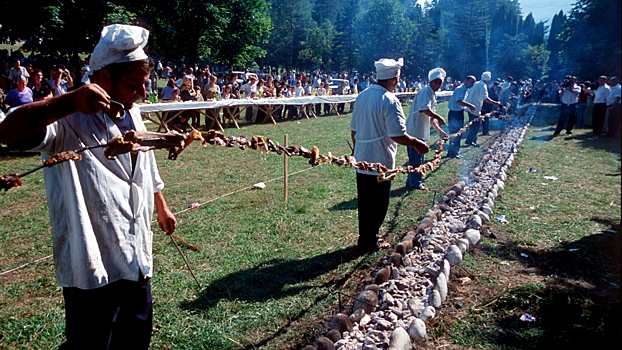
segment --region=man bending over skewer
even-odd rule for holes
[[[154,206],[157,212],[159,227],[169,235],[176,229],[176,219],[168,208],[161,191],[164,187],[152,151],[118,155],[115,160],[106,159],[103,147],[84,152],[80,162],[65,162],[44,170],[44,174],[53,238],[53,247],[57,282],[63,288],[66,316],[66,341],[60,349],[148,349],[152,330],[152,302],[150,281],[153,271],[151,222]],[[56,153],[106,143],[116,136],[129,130],[146,131],[134,101],[145,97],[144,83],[149,78],[150,64],[143,50],[149,35],[148,31],[137,26],[112,25],[105,27],[91,57],[91,84],[65,94],[18,108],[0,124],[0,141],[21,149],[29,149],[41,152],[44,159]]]

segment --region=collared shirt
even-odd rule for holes
[[[613,104],[614,104],[616,98],[620,99],[621,95],[621,86],[619,83],[612,87],[606,101],[608,107],[609,106]],[[619,99],[618,102],[620,102]]]
[[[395,157],[397,150],[397,144],[390,138],[404,136],[406,132],[405,117],[401,104],[395,95],[380,85],[373,84],[359,94],[355,101],[350,127],[351,130],[356,132],[355,138],[356,142],[354,156],[357,161],[366,161],[374,163],[378,162],[389,168],[395,168]],[[377,174],[377,173],[358,170],[363,174]]]
[[[448,108],[452,111],[461,111],[465,109],[465,107],[458,104],[457,105],[457,101],[464,101],[466,97],[467,91],[466,85],[462,84],[461,86],[455,89],[448,103]]]
[[[26,68],[22,66],[21,65],[17,71],[13,66],[10,70],[8,76],[9,80],[11,80],[16,85],[19,79],[19,78],[23,76],[24,77],[29,78],[30,76]]]
[[[68,161],[43,170],[49,207],[57,281],[60,286],[92,289],[123,279],[137,281],[140,273],[149,278],[153,271],[151,221],[154,205],[154,193],[162,190],[164,185],[159,175],[153,151],[137,153],[134,166],[131,154],[121,154],[111,161],[105,157],[102,148],[96,148],[81,153],[82,161]],[[75,113],[47,126],[45,139],[33,150],[41,152],[44,159],[58,152],[72,150],[107,142],[113,137],[122,134],[118,126],[107,116],[100,112],[94,115]],[[137,106],[126,112],[126,118],[131,118],[137,131],[146,131]]]
[[[421,112],[425,110],[436,111],[436,104],[437,102],[435,93],[430,86],[426,86],[418,92],[414,99],[410,109],[409,116],[406,122],[407,129],[407,133],[412,136],[417,137],[427,143],[430,139],[430,117],[427,115]]]
[[[51,78],[48,82],[53,94],[53,96],[56,96],[61,95],[67,92],[69,88],[68,81],[62,78],[58,87],[56,85],[56,80]]]
[[[607,98],[610,92],[610,87],[606,84],[601,85],[603,86],[599,86],[595,94],[594,101],[594,103],[606,103]]]
[[[487,88],[485,83],[482,79],[473,85],[468,91],[467,89],[467,95],[465,101],[470,103],[474,105],[476,109],[473,111],[469,110],[468,112],[474,115],[478,115],[480,114],[483,102],[488,96]]]
[[[578,103],[578,95],[582,89],[577,85],[575,83],[570,92],[567,88],[562,88],[562,90],[561,103],[569,105]]]

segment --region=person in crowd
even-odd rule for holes
[[[491,85],[487,85],[487,89],[488,93],[490,99],[494,101],[499,101],[499,92],[498,94],[499,87],[499,83],[494,81]],[[490,135],[489,128],[490,118],[485,118],[481,124],[482,128],[482,132],[481,136],[486,136]],[[485,101],[482,106],[482,110],[481,113],[484,114],[492,112],[495,108],[493,105]]]
[[[160,228],[169,235],[175,230],[176,220],[166,204],[162,191],[164,187],[152,151],[118,155],[115,161],[109,161],[101,148],[82,153],[81,162],[65,162],[43,170],[49,206],[57,282],[63,289],[66,316],[65,329],[66,341],[60,349],[148,349],[151,337],[153,316],[151,288],[153,266],[151,222],[154,206]],[[0,125],[0,141],[18,148],[41,152],[45,159],[60,152],[97,144],[97,140],[108,141],[114,136],[130,130],[146,131],[138,109],[134,104],[135,99],[145,97],[144,83],[149,73],[149,62],[143,50],[149,33],[144,29],[132,26],[113,25],[103,28],[101,38],[92,55],[90,63],[92,68],[91,83],[77,90],[17,108]],[[120,102],[124,107],[111,104],[112,100]]]
[[[446,124],[443,117],[436,113],[436,99],[435,92],[439,90],[447,73],[441,68],[434,68],[428,74],[429,85],[419,91],[415,97],[411,106],[409,116],[406,122],[407,130],[408,134],[426,143],[430,142],[430,126],[432,126],[441,138],[446,136],[445,132],[439,127]],[[406,182],[406,187],[410,189],[427,190],[422,178],[422,173],[409,173]],[[416,168],[424,163],[424,154],[420,153],[412,147],[407,148],[409,161],[408,165]]]
[[[413,147],[421,154],[427,153],[429,149],[426,143],[410,135],[406,131],[405,116],[400,102],[392,92],[396,88],[403,63],[403,59],[396,60],[383,58],[375,62],[376,71],[378,82],[364,90],[357,96],[350,125],[352,141],[354,145],[354,157],[359,161],[365,161],[375,163],[380,163],[389,168],[395,168],[395,157],[398,144]],[[356,178],[357,184],[359,229],[358,248],[363,251],[370,251],[389,248],[389,244],[378,239],[379,231],[387,212],[390,198],[391,181],[378,182],[376,173],[357,170]]]
[[[610,93],[610,87],[607,83],[608,79],[605,75],[599,77],[598,82],[598,87],[594,95],[594,104],[592,114],[592,123],[593,135],[600,136],[603,130],[603,126],[605,118],[607,111],[607,99]]]
[[[194,80],[191,76],[187,75],[183,77],[182,85],[180,91],[180,98],[182,102],[196,102],[196,92],[194,88]],[[181,113],[188,117],[191,121],[193,127],[198,129],[200,126],[200,113],[196,110],[186,110]]]
[[[28,79],[24,76],[20,76],[18,79],[16,88],[9,91],[3,103],[8,107],[7,109],[18,107],[23,105],[28,104],[33,102],[33,92],[27,85],[27,81]]]
[[[361,92],[365,90],[371,83],[370,82],[370,78],[368,77],[366,77],[362,83],[361,81]]]
[[[9,62],[4,62],[2,69],[0,71],[0,89],[4,90],[5,92],[10,90],[12,87],[12,82],[10,78],[9,79],[9,74],[12,68],[10,66]]]
[[[587,81],[582,84],[578,84],[581,89],[579,94],[578,101],[576,109],[576,114],[577,118],[575,128],[585,128],[585,116],[588,104],[588,101],[593,95],[588,88],[591,84],[591,82]]]
[[[337,89],[337,95],[346,95],[350,94],[350,88],[345,80],[342,80],[340,84]],[[337,106],[337,112],[343,114],[344,112],[345,107],[345,103],[339,103]]]
[[[579,86],[576,83],[576,77],[569,75],[567,75],[562,83],[562,88],[558,93],[561,99],[562,106],[555,131],[554,130],[553,136],[559,135],[562,129],[566,128],[566,134],[571,136],[574,123],[576,108],[578,101],[578,97],[581,90]]]
[[[52,90],[53,96],[58,96],[65,93],[74,86],[73,79],[68,69],[63,65],[57,65],[52,68],[51,73],[51,78],[48,83]]]
[[[248,82],[240,87],[240,91],[244,97],[249,98],[247,97],[252,97],[253,93],[257,96],[257,86],[258,78],[255,73],[247,73]],[[251,123],[253,120],[253,108],[247,106],[246,111],[245,119],[247,123]]]
[[[43,79],[43,72],[39,69],[37,69],[32,76],[33,80],[28,86],[33,92],[33,100],[38,101],[46,99],[52,97],[52,92],[50,86]]]
[[[181,133],[185,133],[193,129],[191,125],[188,123],[189,119],[187,115],[180,115],[171,120],[167,125],[169,129],[169,130],[173,130]]]
[[[473,75],[468,75],[463,84],[456,88],[449,100],[448,105],[449,112],[448,113],[448,121],[449,133],[452,134],[458,132],[464,125],[464,111],[467,107],[471,112],[475,112],[475,105],[465,101],[467,90],[471,88],[477,80]],[[461,139],[461,135],[450,140],[448,150],[447,156],[451,158],[462,158],[462,156],[459,152]]]
[[[173,99],[173,90],[177,88],[175,84],[175,80],[173,78],[169,78],[166,86],[162,89],[162,93],[161,98],[162,96],[162,102],[171,102]]]
[[[621,88],[618,77],[612,76],[609,80],[610,92],[607,98],[607,109],[608,131],[605,137],[609,137],[611,138],[615,137],[618,131],[620,124],[620,113]]]
[[[467,102],[475,106],[475,110],[468,112],[470,122],[480,117],[482,106],[484,102],[488,102],[500,108],[500,102],[491,100],[488,96],[487,84],[491,79],[491,73],[487,71],[482,73],[481,80],[475,83],[467,92],[466,102]],[[480,127],[480,122],[476,121],[470,127],[465,141],[467,145],[474,147],[479,147],[477,141],[477,137]]]
[[[512,111],[515,107],[510,101],[511,101],[514,96],[515,98],[515,93],[517,90],[516,86],[516,82],[512,82],[507,88],[503,89],[499,95],[499,101],[503,107],[504,105],[508,111],[508,112]]]
[[[509,87],[512,82],[514,82],[513,77],[509,75],[503,83],[501,87],[502,91],[503,90]]]
[[[28,71],[25,67],[21,66],[21,63],[19,59],[15,59],[13,63],[13,67],[10,70],[8,75],[8,79],[10,80],[14,87],[21,81],[21,77],[29,78],[30,76],[29,72]]]
[[[326,96],[327,94],[327,90],[324,83],[321,83],[319,88],[316,89],[316,96]],[[316,105],[315,103],[315,114],[319,116],[321,115],[321,109],[322,105],[321,103],[317,103]]]

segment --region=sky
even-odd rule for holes
[[[568,14],[572,8],[572,4],[577,0],[519,0],[524,17],[532,11],[536,23],[540,21],[546,21],[549,25],[553,16],[561,10]],[[418,0],[418,3],[422,4],[426,2],[426,0]]]

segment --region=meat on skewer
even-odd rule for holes
[[[22,182],[20,178],[17,174],[9,174],[1,176],[0,177],[0,190],[3,190],[8,191],[10,188],[22,186]]]

